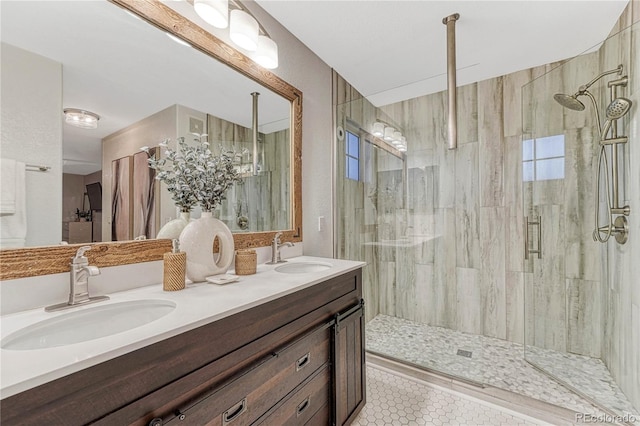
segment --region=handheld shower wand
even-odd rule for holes
[[[628,76],[622,76],[624,66],[620,64],[617,68],[601,73],[585,85],[581,86],[573,96],[559,93],[554,95],[554,99],[564,107],[576,111],[584,111],[585,105],[577,98],[582,95],[589,97],[593,106],[600,139],[600,147],[596,185],[595,228],[593,232],[593,239],[603,243],[608,241],[612,234],[616,235],[616,240],[622,245],[628,239],[628,229],[626,217],[630,212],[630,206],[618,207],[618,159],[617,144],[627,142],[627,136],[618,136],[616,122],[630,111],[632,103],[629,99],[617,96],[616,90],[618,86],[627,86]],[[611,93],[611,101],[606,110],[606,121],[602,127],[595,97],[587,90],[602,77],[616,73],[622,77],[608,82]],[[608,223],[604,226],[599,226],[599,207],[601,179],[603,163],[605,175],[606,199],[608,214]],[[606,148],[607,144],[611,146],[612,154],[612,171],[611,175],[612,185],[610,181],[609,164]],[[618,217],[614,220],[614,214],[625,215]],[[607,136],[611,133],[611,137]]]

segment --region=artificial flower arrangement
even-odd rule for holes
[[[187,144],[184,137],[177,138],[177,146],[175,150],[169,147],[169,138],[163,141],[160,146],[166,148],[164,158],[156,158],[152,156],[148,159],[149,167],[157,170],[156,179],[165,183],[175,204],[184,212],[189,212],[195,205],[199,204],[204,212],[210,212],[225,199],[225,192],[236,182],[241,180],[233,164],[235,152],[226,150],[220,147],[220,155],[214,155],[210,149],[205,134],[199,135],[194,133],[194,145]],[[141,150],[149,153],[149,147],[144,146]]]

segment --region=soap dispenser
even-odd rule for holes
[[[172,239],[172,251],[164,254],[163,286],[163,290],[168,291],[177,291],[185,288],[186,258],[186,253],[179,250],[179,241],[176,239]]]

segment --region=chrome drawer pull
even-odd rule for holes
[[[297,416],[299,416],[309,407],[310,403],[310,396],[297,406]]]
[[[246,397],[223,413],[223,425],[229,424],[236,419],[243,413],[246,411],[247,407]]]
[[[303,368],[309,363],[310,359],[310,352],[306,353],[306,354],[296,361],[296,371],[300,371]]]

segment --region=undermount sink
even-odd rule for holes
[[[276,267],[275,270],[280,273],[297,274],[319,272],[328,269],[332,268],[332,264],[321,262],[312,262],[301,262],[289,263]]]
[[[133,329],[152,322],[170,313],[176,308],[176,304],[170,301],[162,300],[139,300],[108,304],[71,312],[38,322],[12,333],[1,341],[0,348],[8,350],[29,350],[50,348],[78,343],[112,335]]]

